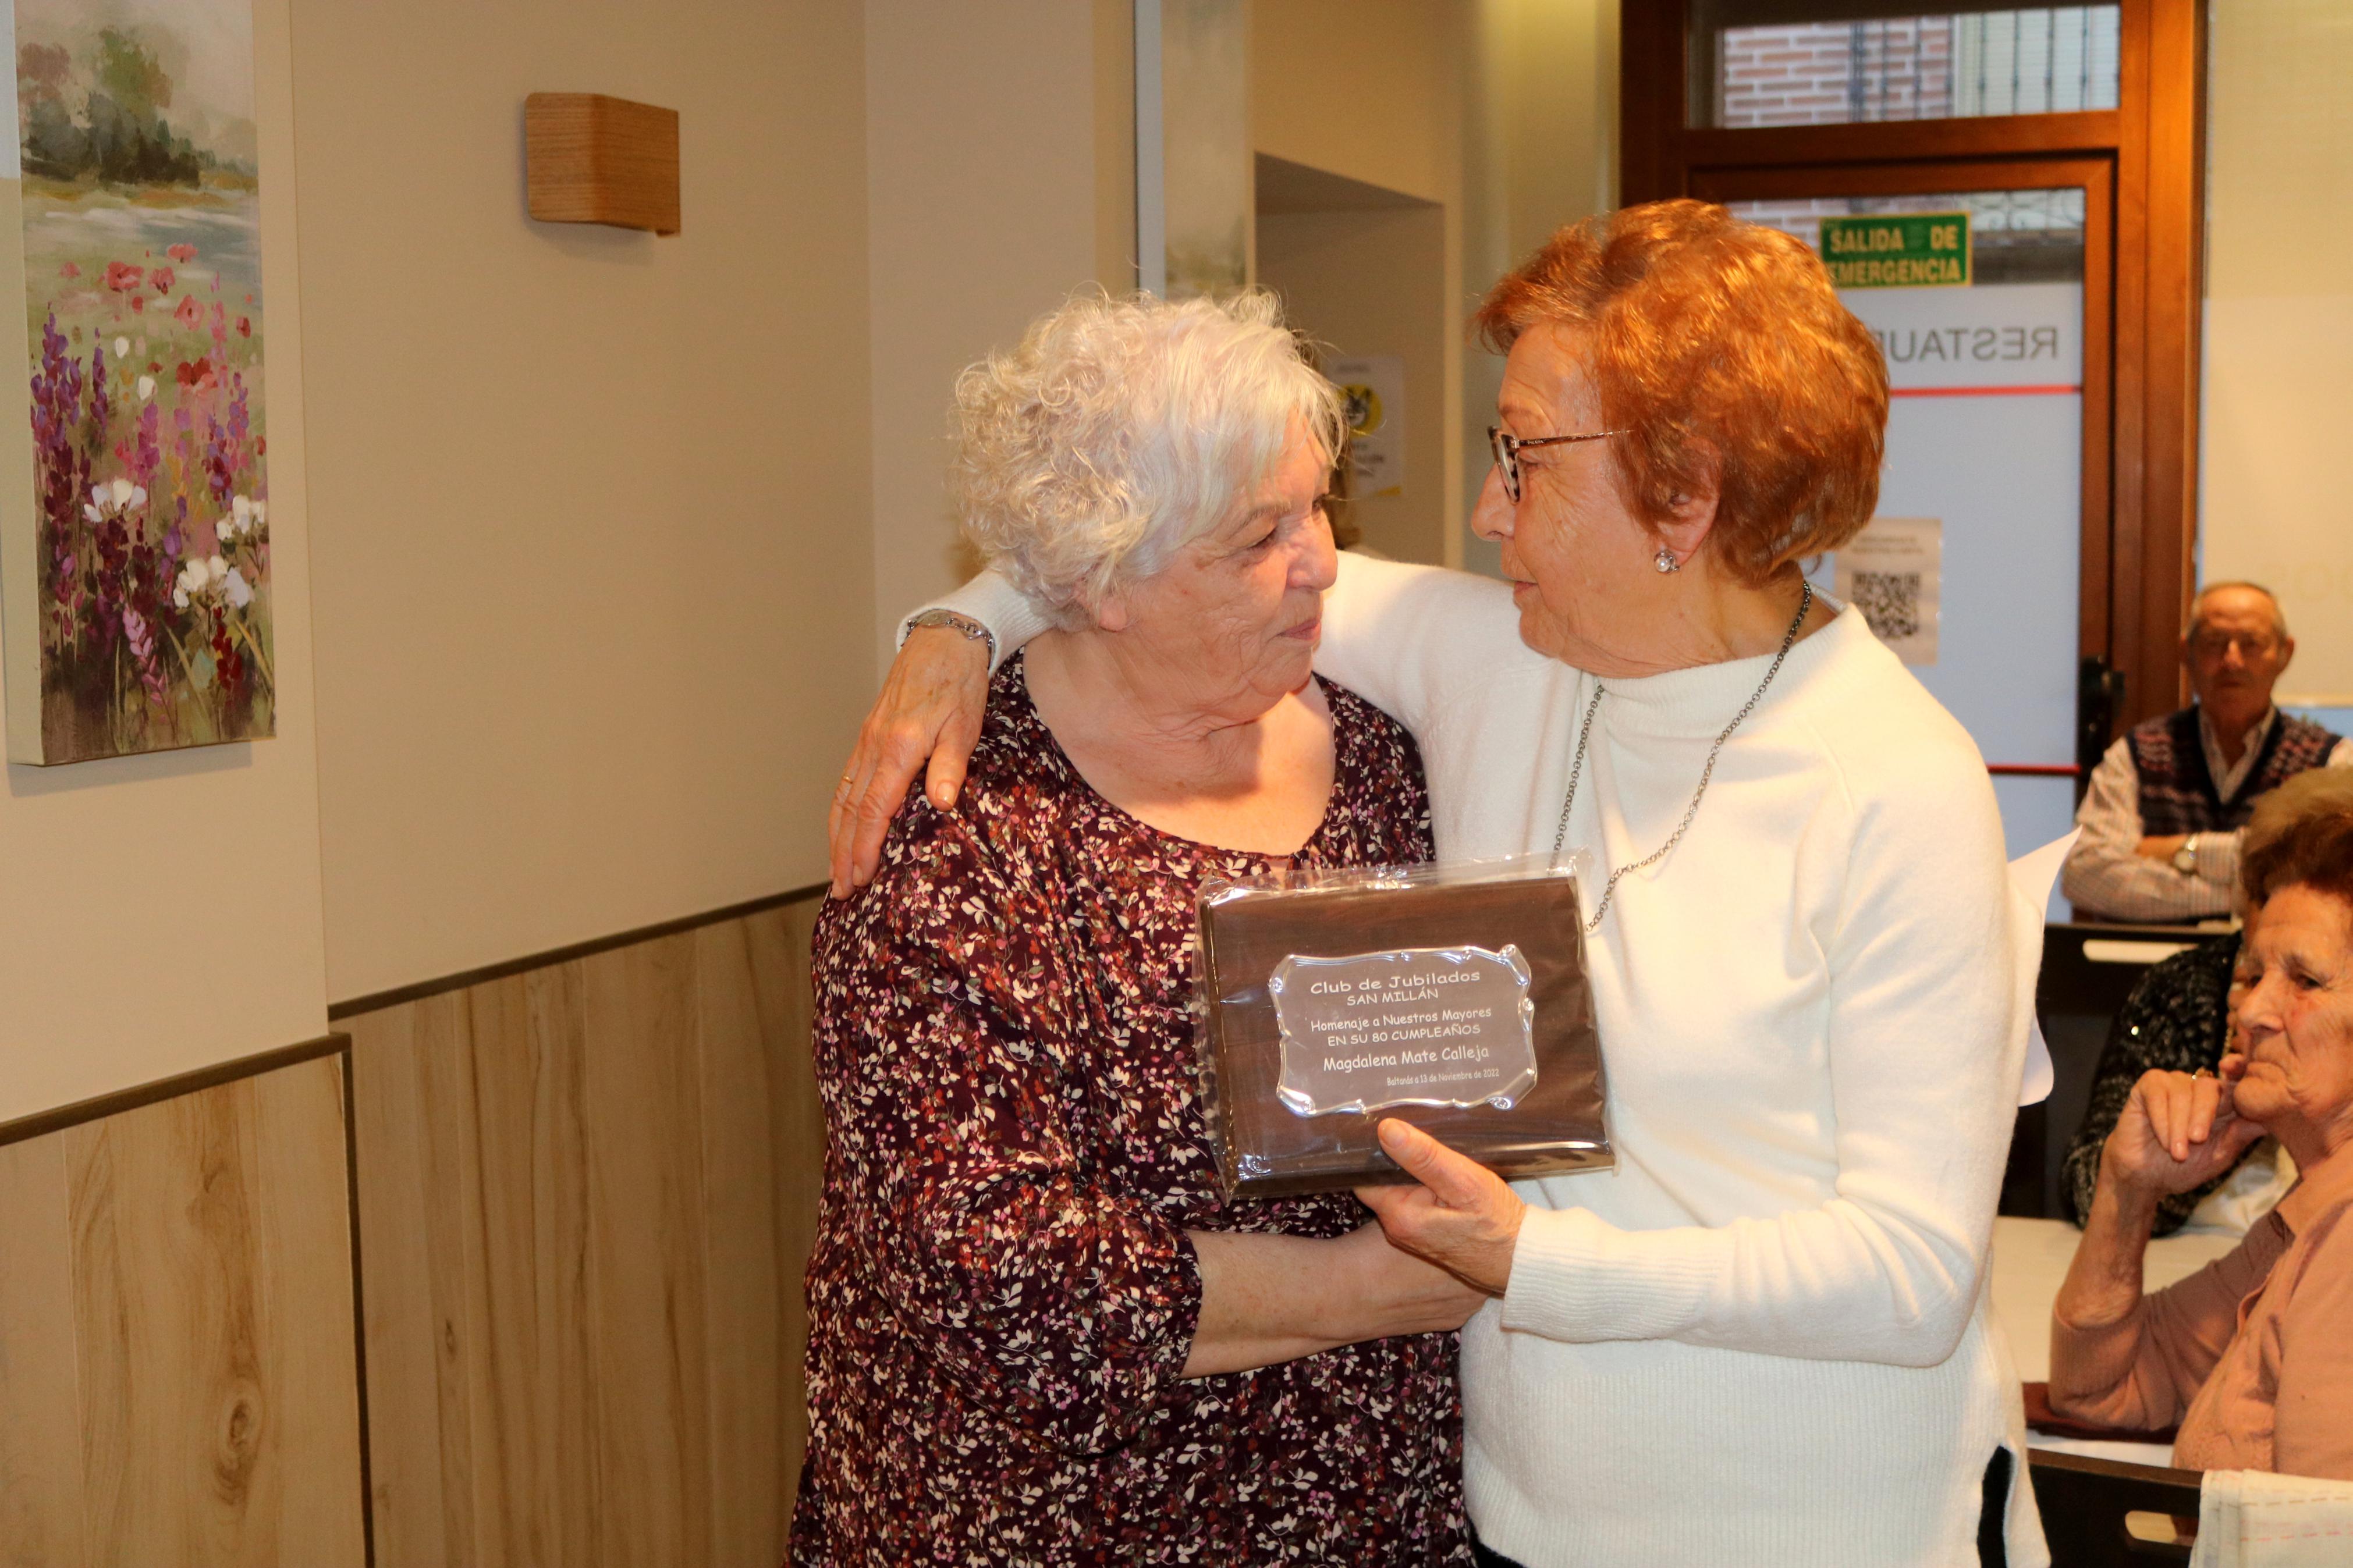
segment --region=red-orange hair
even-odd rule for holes
[[[1664,521],[1674,496],[1689,492],[1715,461],[1720,494],[1711,546],[1741,579],[1760,585],[1790,563],[1835,549],[1862,529],[1876,503],[1888,403],[1884,360],[1873,335],[1841,304],[1816,254],[1790,235],[1735,218],[1721,205],[1682,198],[1629,207],[1568,226],[1492,289],[1472,320],[1485,343],[1503,353],[1525,331],[1548,324],[1577,335],[1608,426],[1630,432],[1610,444],[1628,499],[1640,516]]]

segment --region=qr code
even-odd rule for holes
[[[1919,637],[1920,633],[1920,598],[1924,577],[1919,572],[1888,573],[1857,571],[1851,574],[1850,595],[1873,633],[1883,642]]]

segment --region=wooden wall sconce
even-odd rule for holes
[[[600,94],[541,92],[528,95],[525,107],[527,204],[530,216],[542,221],[604,224],[672,235],[681,231],[678,111]]]

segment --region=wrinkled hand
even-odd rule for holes
[[[2263,1126],[2238,1114],[2233,1100],[2235,1086],[2245,1070],[2245,1058],[2235,1054],[2223,1058],[2218,1076],[2198,1076],[2157,1068],[2145,1073],[2137,1083],[2104,1149],[2103,1164],[2124,1186],[2147,1195],[2168,1195],[2190,1191],[2231,1169],[2246,1150],[2264,1135]]]
[[[2188,843],[2188,835],[2177,835],[2143,837],[2135,847],[2138,857],[2166,861],[2169,861],[2174,854]]]
[[[926,795],[941,810],[954,805],[985,714],[989,675],[985,645],[949,628],[920,627],[910,633],[890,668],[882,689],[862,727],[828,811],[831,895],[839,899],[873,879],[889,826],[918,769],[928,760]]]
[[[1382,1121],[1377,1131],[1384,1151],[1420,1184],[1358,1188],[1357,1196],[1376,1214],[1390,1244],[1430,1262],[1489,1296],[1502,1296],[1508,1282],[1518,1234],[1526,1205],[1499,1177],[1407,1122],[1392,1119]]]
[[[1391,1245],[1377,1224],[1367,1224],[1341,1242],[1356,1271],[1352,1304],[1366,1314],[1350,1333],[1350,1342],[1404,1334],[1449,1331],[1461,1327],[1487,1300],[1487,1296],[1447,1271]]]

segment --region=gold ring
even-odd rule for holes
[[[2215,1075],[2207,1068],[2200,1066],[2191,1075],[2194,1079],[2211,1078]]]

